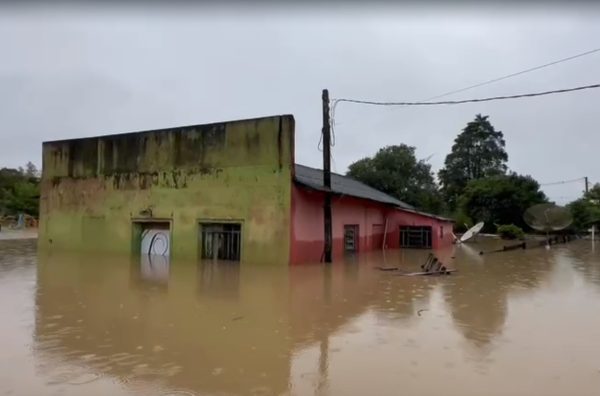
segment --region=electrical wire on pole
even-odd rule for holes
[[[484,102],[525,98],[551,95],[579,91],[600,88],[600,83],[568,88],[551,90],[547,91],[528,93],[511,95],[488,97],[449,101],[425,102],[420,102],[400,101],[396,102],[390,101],[379,101],[344,98],[337,98],[331,100],[335,105],[342,102],[357,104],[380,106],[426,106],[449,105],[453,105]]]
[[[423,102],[426,102],[469,90],[497,82],[514,77],[534,71],[538,70],[575,59],[595,53],[600,52],[600,48],[596,48],[591,50],[544,64],[533,67],[517,72],[495,78],[488,80],[462,88],[446,92],[423,100]]]
[[[577,182],[579,182],[588,178],[586,177],[579,177],[579,178],[567,180],[552,182],[544,183],[540,183],[540,186],[546,186],[559,185]]]

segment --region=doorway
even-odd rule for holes
[[[359,225],[344,225],[344,251],[348,253],[353,253],[358,251],[358,245]]]
[[[138,222],[134,222],[134,231],[137,236],[134,240],[137,246],[134,246],[134,250],[142,255],[149,255],[169,257],[171,245],[170,224],[169,222],[153,221],[151,222],[142,221]]]

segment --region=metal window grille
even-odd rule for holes
[[[241,243],[241,225],[233,223],[203,223],[201,226],[201,259],[227,260],[240,261]]]
[[[405,248],[432,248],[432,227],[426,226],[400,226],[400,247]]]
[[[344,250],[347,252],[356,252],[358,249],[358,225],[344,225]]]

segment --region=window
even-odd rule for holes
[[[428,226],[400,226],[400,248],[431,248],[432,246],[431,240],[432,234],[432,227]]]
[[[358,249],[358,235],[359,225],[344,225],[344,250],[347,252],[356,252]]]
[[[227,260],[240,261],[241,233],[241,225],[238,223],[201,223],[201,259]]]
[[[440,226],[440,239],[443,239],[444,237],[444,227],[442,226]]]

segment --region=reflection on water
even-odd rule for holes
[[[0,390],[8,394],[106,395],[307,394],[393,395],[400,394],[501,395],[512,394],[545,395],[593,395],[600,389],[600,344],[598,340],[600,297],[600,258],[584,240],[551,249],[522,250],[481,256],[475,252],[491,249],[496,242],[483,240],[478,243],[435,252],[443,263],[460,271],[446,277],[404,277],[374,269],[378,265],[416,271],[426,258],[428,251],[408,250],[354,256],[328,267],[319,265],[288,267],[224,262],[187,262],[134,258],[57,255],[36,257],[34,241],[0,241],[0,312],[5,322]]]
[[[206,261],[198,264],[197,271],[198,291],[200,295],[224,299],[239,299],[240,295],[240,267],[239,263],[228,261]]]
[[[169,256],[162,255],[142,254],[140,257],[140,270],[141,278],[144,280],[161,284],[167,284],[169,279],[169,274],[170,260]]]

